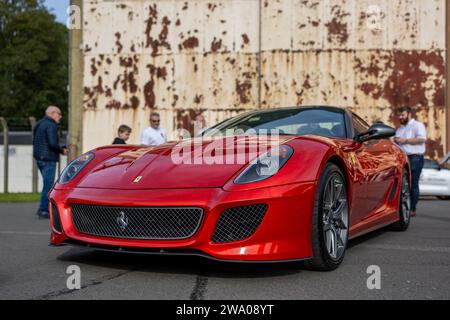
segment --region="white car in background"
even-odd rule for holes
[[[420,196],[435,196],[442,200],[450,200],[450,152],[444,159],[441,163],[429,159],[425,159],[424,167],[421,175],[419,184],[420,192]]]

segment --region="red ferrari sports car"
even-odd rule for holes
[[[126,145],[101,147],[86,153],[68,165],[49,194],[52,232],[51,244],[56,246],[67,244],[85,246],[101,250],[154,254],[194,254],[222,261],[255,262],[303,261],[305,265],[316,270],[331,270],[337,268],[343,260],[348,240],[385,226],[402,231],[408,228],[410,220],[410,186],[409,163],[402,150],[388,139],[394,135],[394,129],[379,122],[370,127],[362,119],[347,109],[321,106],[255,111],[232,118],[204,131],[200,137],[149,147]]]

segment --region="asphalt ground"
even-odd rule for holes
[[[35,213],[38,204],[0,204],[0,299],[189,299],[193,300],[289,299],[450,299],[450,201],[422,200],[419,205],[418,217],[413,219],[410,229],[404,233],[381,230],[351,241],[344,262],[338,270],[331,272],[317,272],[305,270],[299,263],[267,264],[236,264],[215,262],[199,257],[148,256],[101,252],[88,249],[71,247],[49,247],[49,220],[38,220]],[[71,290],[67,288],[67,268],[72,265],[79,266],[81,271],[81,290]],[[380,289],[368,289],[367,282],[372,273],[367,272],[369,266],[378,266],[380,271]]]

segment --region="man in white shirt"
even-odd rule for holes
[[[426,130],[424,124],[412,118],[411,108],[405,107],[399,110],[398,118],[401,124],[401,126],[396,133],[395,141],[405,152],[408,156],[410,162],[412,183],[411,188],[411,215],[412,217],[416,216],[416,211],[420,193],[419,190],[419,183],[420,177],[424,164],[424,155],[426,148],[426,138],[427,140]]]
[[[152,113],[150,116],[150,127],[146,128],[142,133],[140,139],[141,144],[144,145],[154,146],[158,146],[165,143],[167,139],[166,131],[160,127],[160,115],[157,113]]]

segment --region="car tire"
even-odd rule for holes
[[[441,200],[447,201],[445,200],[450,200],[450,196],[438,196],[437,198]]]
[[[398,207],[399,220],[395,223],[390,226],[390,230],[395,231],[402,231],[400,232],[406,231],[409,227],[410,222],[411,218],[410,214],[411,202],[411,196],[410,198],[411,193],[409,181],[408,176],[408,172],[405,168],[402,177],[402,182],[399,200],[399,209]]]
[[[308,269],[320,271],[330,271],[336,269],[343,261],[348,242],[349,220],[349,212],[347,186],[345,178],[341,170],[334,164],[328,163],[325,167],[322,173],[316,193],[312,221],[312,247],[313,255],[312,259],[305,261],[304,266]],[[341,213],[337,213],[340,208]]]

